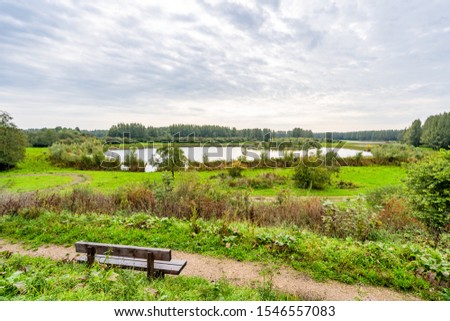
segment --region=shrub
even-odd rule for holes
[[[306,227],[317,231],[321,229],[322,221],[322,217],[324,210],[319,198],[314,197],[308,198],[291,198],[285,194],[279,197],[282,199],[272,203],[259,202],[253,203],[254,217],[254,222],[260,225],[278,225],[289,224]]]
[[[340,189],[354,189],[358,187],[358,185],[350,181],[346,181],[340,180],[339,181],[335,183],[336,187]]]
[[[359,197],[356,199],[347,201],[343,208],[338,207],[336,204],[329,202],[324,203],[323,228],[324,232],[328,235],[341,238],[352,237],[362,241],[367,240],[369,236],[376,228],[378,223],[378,219],[377,214],[366,207],[364,198]]]
[[[330,184],[331,178],[331,173],[329,169],[324,167],[316,167],[308,166],[308,164],[300,164],[295,168],[295,172],[293,178],[296,183],[298,187],[302,188],[323,189]]]
[[[366,194],[366,199],[368,204],[372,207],[383,207],[386,203],[387,201],[393,197],[399,197],[404,194],[404,190],[402,186],[384,186],[382,187],[376,188],[370,191]]]
[[[25,149],[27,142],[25,134],[20,130],[11,122],[12,118],[10,115],[5,112],[0,111],[0,171],[8,169],[14,167],[17,163],[25,158]]]
[[[242,177],[243,168],[242,168],[238,166],[232,166],[227,169],[228,175],[233,178]]]
[[[407,229],[412,226],[418,228],[418,223],[412,215],[412,210],[405,198],[393,196],[384,200],[384,205],[381,211],[379,212],[378,217],[383,227],[391,231],[398,231],[402,230]]]
[[[145,170],[145,162],[141,159],[140,159],[138,154],[136,148],[132,148],[126,154],[124,158],[124,165],[128,167],[128,171],[137,172],[144,172]]]
[[[274,173],[264,173],[256,177],[248,178],[242,178],[244,177],[228,180],[228,185],[231,187],[251,188],[256,189],[265,189],[274,187],[276,185],[280,185],[286,183],[286,177],[280,176]]]
[[[411,165],[408,169],[406,182],[407,186],[413,206],[417,212],[417,216],[427,227],[434,238],[435,246],[437,247],[442,233],[450,229],[450,151],[441,151],[438,155],[434,155],[420,163]]]
[[[385,165],[389,164],[398,165],[405,162],[415,162],[423,158],[423,154],[421,150],[412,146],[403,144],[395,143],[390,143],[388,144],[383,144],[375,146],[372,150],[373,159],[376,164]]]
[[[87,138],[83,143],[74,143],[74,144],[59,142],[54,144],[49,148],[50,152],[49,160],[56,166],[77,168],[83,170],[104,168],[103,163],[106,159],[103,149],[103,144],[99,140],[92,138]],[[117,160],[110,162],[114,166],[108,166],[112,168],[118,168],[118,161]]]

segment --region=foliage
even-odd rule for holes
[[[331,183],[331,177],[332,171],[328,168],[323,166],[319,166],[312,160],[303,160],[295,169],[293,179],[298,187],[302,188],[315,189],[321,190]]]
[[[395,165],[399,165],[406,162],[415,162],[423,158],[423,154],[421,150],[417,148],[408,145],[396,143],[391,143],[387,144],[378,145],[372,148],[373,159],[375,163],[381,165],[388,165],[390,164]]]
[[[371,207],[375,208],[379,207],[380,208],[384,206],[391,198],[395,197],[399,197],[405,193],[403,186],[395,185],[385,185],[387,186],[378,187],[371,190],[366,193],[366,198],[367,202]]]
[[[213,282],[197,277],[179,276],[175,278],[169,278],[148,280],[145,273],[138,273],[134,271],[107,267],[96,263],[91,267],[73,262],[63,261],[54,261],[44,258],[35,258],[17,255],[6,252],[0,252],[0,272],[2,276],[0,280],[0,300],[40,300],[75,301],[79,300],[88,301],[112,300],[117,301],[174,301],[231,300],[235,301],[246,300],[265,300],[259,288],[241,287],[233,286],[223,279]],[[294,300],[299,298],[274,291],[270,291],[270,300]]]
[[[140,158],[136,149],[137,148],[133,148],[131,149],[125,153],[125,157],[123,165],[126,166],[128,171],[135,172],[144,172],[145,170],[145,162]]]
[[[92,169],[98,169],[105,168],[105,164],[112,164],[112,168],[117,168],[119,164],[117,160],[116,161],[106,162],[106,158],[104,154],[103,145],[100,141],[94,138],[88,138],[81,143],[76,143],[72,144],[60,142],[53,144],[49,149],[50,153],[49,158],[52,164],[61,167],[70,167],[83,170]]]
[[[362,241],[364,241],[368,239],[371,232],[373,232],[377,226],[378,220],[376,213],[372,211],[365,206],[365,200],[360,197],[354,200],[350,200],[341,208],[335,204],[330,202],[324,203],[323,227],[326,234],[331,236],[344,238],[348,237],[352,237]]]
[[[331,133],[334,140],[342,140],[365,141],[397,141],[400,134],[401,134],[402,130],[371,130],[367,131],[363,131],[341,132],[333,132]],[[326,133],[318,133],[313,136],[320,138],[325,138]]]
[[[58,127],[53,129],[49,128],[35,129],[29,129],[25,131],[28,139],[29,144],[34,147],[50,147],[54,142],[61,141],[65,143],[80,143],[86,139],[90,135],[82,133],[78,128],[74,129]]]
[[[174,177],[174,172],[180,169],[184,169],[187,161],[187,159],[182,149],[180,149],[177,145],[171,144],[165,144],[156,150],[159,155],[161,159],[157,163],[158,169],[170,171],[172,173],[172,177]]]
[[[308,272],[317,279],[332,279],[343,282],[377,285],[420,294],[424,299],[439,299],[440,284],[432,283],[426,278],[425,263],[431,271],[436,270],[444,276],[448,265],[448,250],[438,250],[428,249],[425,245],[408,242],[372,241],[360,242],[350,238],[332,238],[323,236],[295,226],[279,228],[260,228],[248,223],[244,223],[197,219],[197,233],[193,234],[190,221],[171,218],[158,218],[147,214],[87,215],[82,214],[76,215],[66,212],[59,214],[45,212],[33,220],[18,216],[8,216],[0,217],[0,223],[3,239],[18,240],[36,246],[49,243],[58,244],[72,244],[80,239],[107,243],[130,244],[141,246],[166,247],[172,249],[218,256],[225,256],[239,260],[265,262],[290,265],[296,269]],[[426,263],[421,259],[429,254],[434,258]],[[442,260],[435,256],[441,254]],[[432,266],[437,263],[436,268]]]
[[[228,168],[227,169],[228,175],[233,178],[242,177],[242,173],[244,169],[242,167],[238,166],[232,166]]]
[[[450,151],[443,151],[438,154],[428,158],[422,162],[412,165],[408,169],[408,174],[406,182],[413,206],[418,211],[418,217],[428,228],[435,238],[436,247],[442,233],[450,230]]]
[[[13,167],[20,161],[25,158],[25,150],[27,143],[26,138],[22,131],[16,127],[16,126],[12,121],[12,117],[8,113],[0,111],[0,171],[9,169]]]
[[[155,141],[170,141],[179,142],[183,140],[189,141],[195,138],[196,141],[206,141],[213,139],[218,142],[265,141],[270,134],[272,138],[279,137],[277,138],[293,137],[297,138],[302,137],[313,137],[312,131],[299,128],[295,128],[287,131],[275,131],[268,128],[236,129],[235,127],[231,127],[212,125],[202,125],[176,124],[166,127],[147,127],[139,123],[120,123],[109,128],[108,136],[122,139],[127,132],[132,139],[143,142],[152,140]]]
[[[441,114],[435,115],[428,117],[423,125],[422,130],[421,142],[426,145],[435,149],[443,148],[448,149],[450,145],[450,112],[446,112]]]
[[[384,204],[381,210],[378,214],[378,218],[381,223],[381,227],[382,227],[389,231],[394,232],[404,230],[412,229],[421,230],[422,227],[413,215],[413,212],[409,203],[405,197],[401,197],[393,195],[388,198],[384,200]]]
[[[415,147],[417,147],[420,145],[422,130],[421,125],[421,121],[418,119],[413,121],[412,125],[403,133],[402,141]]]

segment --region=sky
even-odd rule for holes
[[[106,129],[120,122],[135,122],[157,127],[173,124],[211,124],[242,128],[268,128],[284,130],[300,127],[318,132],[406,128],[415,119],[425,120],[428,116],[450,110],[450,1],[420,0],[395,1],[389,0],[365,1],[272,0],[246,1],[179,0],[149,1],[130,0],[44,1],[0,0],[0,109],[14,117],[13,121],[19,128],[37,128],[58,126],[87,129]]]

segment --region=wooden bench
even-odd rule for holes
[[[171,260],[171,249],[149,248],[132,246],[109,244],[97,243],[80,241],[75,243],[76,252],[87,254],[77,258],[77,262],[85,262],[90,266],[96,261],[100,263],[123,268],[146,271],[149,278],[158,277],[164,277],[165,274],[179,275],[187,263],[185,260]]]

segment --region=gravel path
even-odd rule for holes
[[[419,298],[385,288],[360,285],[348,285],[333,281],[318,282],[303,274],[288,267],[274,269],[259,263],[239,262],[231,259],[215,258],[202,255],[176,251],[172,251],[173,258],[187,260],[188,264],[181,274],[192,276],[198,276],[213,281],[225,278],[231,283],[237,285],[246,285],[250,286],[260,284],[264,281],[263,271],[272,270],[272,279],[273,287],[280,291],[298,295],[307,300],[345,301],[360,300],[389,301],[408,300],[420,300]],[[74,247],[67,247],[52,245],[43,246],[37,249],[30,250],[19,244],[12,244],[0,238],[0,251],[8,251],[24,255],[49,257],[56,260],[67,259],[73,259],[77,256]],[[270,278],[266,275],[266,281]]]

